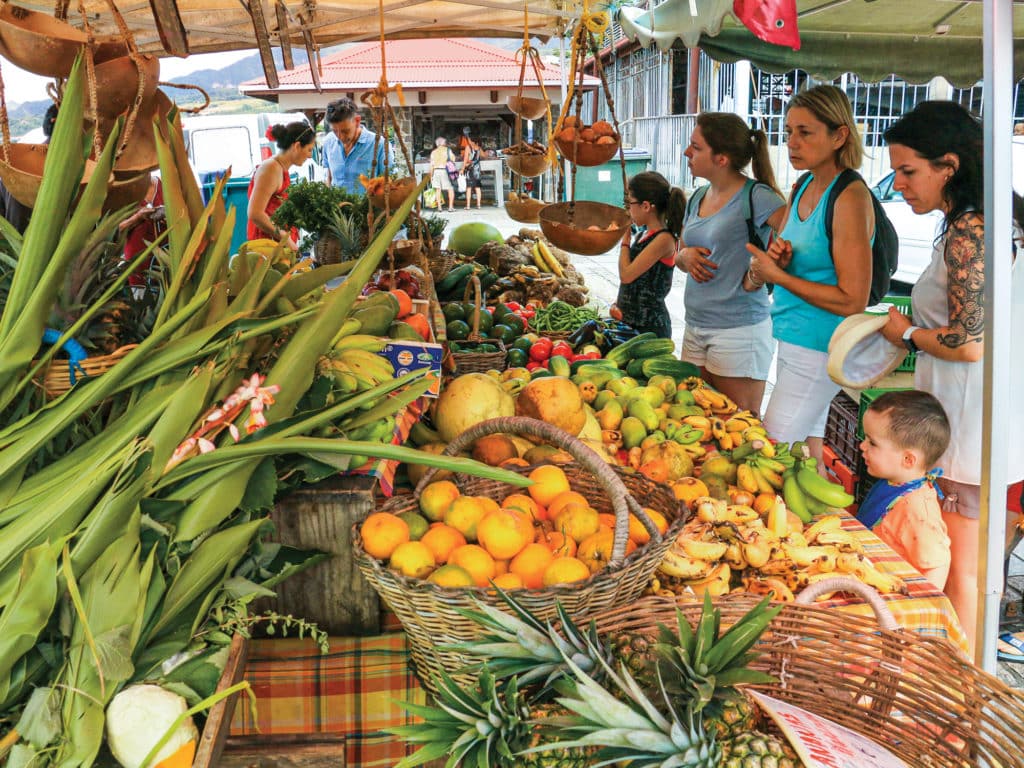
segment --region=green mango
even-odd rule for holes
[[[675,392],[673,400],[674,403],[678,405],[694,405],[695,401],[693,393],[686,389],[680,389]]]
[[[373,336],[383,336],[387,335],[389,328],[396,318],[397,310],[381,304],[373,306],[358,306],[351,315],[361,323],[361,333]]]
[[[592,405],[595,411],[599,411],[604,408],[608,401],[616,398],[615,393],[606,389],[599,392]]]
[[[643,423],[637,418],[629,416],[622,420],[619,429],[622,435],[623,442],[623,446],[626,450],[639,446],[647,436],[647,431]]]
[[[419,333],[408,324],[401,321],[397,321],[392,323],[388,330],[387,335],[391,338],[397,340],[419,341],[422,342],[423,340]]]
[[[611,379],[605,384],[605,388],[620,397],[624,396],[632,390],[635,387],[629,383],[628,377],[625,377],[617,379]]]
[[[680,420],[687,416],[700,416],[704,415],[704,411],[700,406],[692,405],[680,405],[676,404],[669,407],[667,415],[670,419]]]
[[[634,390],[633,395],[635,398],[642,399],[654,408],[658,408],[665,400],[665,394],[659,387],[648,385]]]
[[[629,403],[626,410],[628,416],[639,419],[645,428],[646,432],[652,432],[658,428],[660,421],[660,415],[647,401],[640,399],[632,399]]]

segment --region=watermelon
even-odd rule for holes
[[[450,233],[448,241],[448,248],[456,251],[462,255],[472,257],[483,244],[490,241],[504,243],[504,239],[498,229],[489,223],[477,221],[461,224]]]

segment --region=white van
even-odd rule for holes
[[[258,165],[277,151],[274,141],[267,138],[266,132],[272,125],[307,120],[301,113],[252,113],[244,114],[183,116],[182,129],[190,163],[201,184],[230,166],[235,179],[249,177]],[[297,172],[299,179],[326,180],[326,173],[318,161],[319,150]]]

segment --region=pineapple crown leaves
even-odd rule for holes
[[[497,593],[512,610],[512,614],[478,602],[479,610],[457,609],[459,613],[494,632],[480,639],[447,646],[442,648],[485,658],[488,666],[498,679],[517,675],[522,686],[544,680],[545,692],[558,678],[568,674],[564,659],[569,658],[588,671],[595,669],[593,654],[604,655],[605,650],[597,634],[596,625],[592,622],[585,633],[572,620],[560,603],[556,603],[556,612],[564,637],[551,624],[542,622],[507,592],[496,586]],[[471,672],[479,671],[482,661],[467,668]]]
[[[628,702],[620,701],[581,669],[570,659],[565,659],[575,681],[575,695],[562,695],[557,702],[576,715],[575,721],[563,727],[571,735],[568,740],[549,743],[523,751],[520,755],[581,747],[601,747],[592,766],[596,768],[628,761],[631,766],[649,766],[661,768],[710,768],[720,763],[721,753],[713,738],[705,733],[702,725],[688,708],[682,717],[668,695],[659,673],[658,683],[661,696],[667,707],[668,717],[662,714],[644,694],[639,684],[623,664],[618,674],[603,658],[598,657],[610,681],[627,695]]]
[[[447,755],[446,768],[462,765],[483,768],[510,768],[515,765],[514,753],[529,743],[531,729],[527,722],[528,710],[520,698],[517,679],[513,677],[506,682],[500,694],[493,673],[485,666],[480,670],[479,687],[474,689],[463,688],[444,671],[435,679],[438,695],[435,705],[421,705],[409,702],[397,702],[400,706],[425,722],[393,727],[384,730],[409,742],[425,745],[398,763],[394,768],[414,768]]]

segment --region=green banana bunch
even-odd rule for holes
[[[388,339],[370,335],[357,333],[347,334],[340,338],[336,337],[332,346],[334,350],[339,351],[351,349],[358,349],[374,353],[381,351],[388,342]],[[361,322],[357,319],[354,321],[361,326]]]
[[[346,348],[336,351],[334,357],[335,365],[340,369],[352,373],[360,384],[361,390],[369,389],[394,378],[394,368],[388,360],[367,350],[358,348]]]
[[[828,507],[841,508],[846,508],[854,503],[855,498],[844,490],[839,484],[833,483],[820,475],[816,469],[816,462],[809,466],[809,462],[805,459],[796,470],[796,478],[799,486],[806,496],[812,498]]]
[[[785,470],[783,477],[782,495],[788,509],[794,513],[803,523],[807,524],[811,522],[813,517],[807,503],[806,497],[799,485],[796,475],[797,470],[794,466]]]

